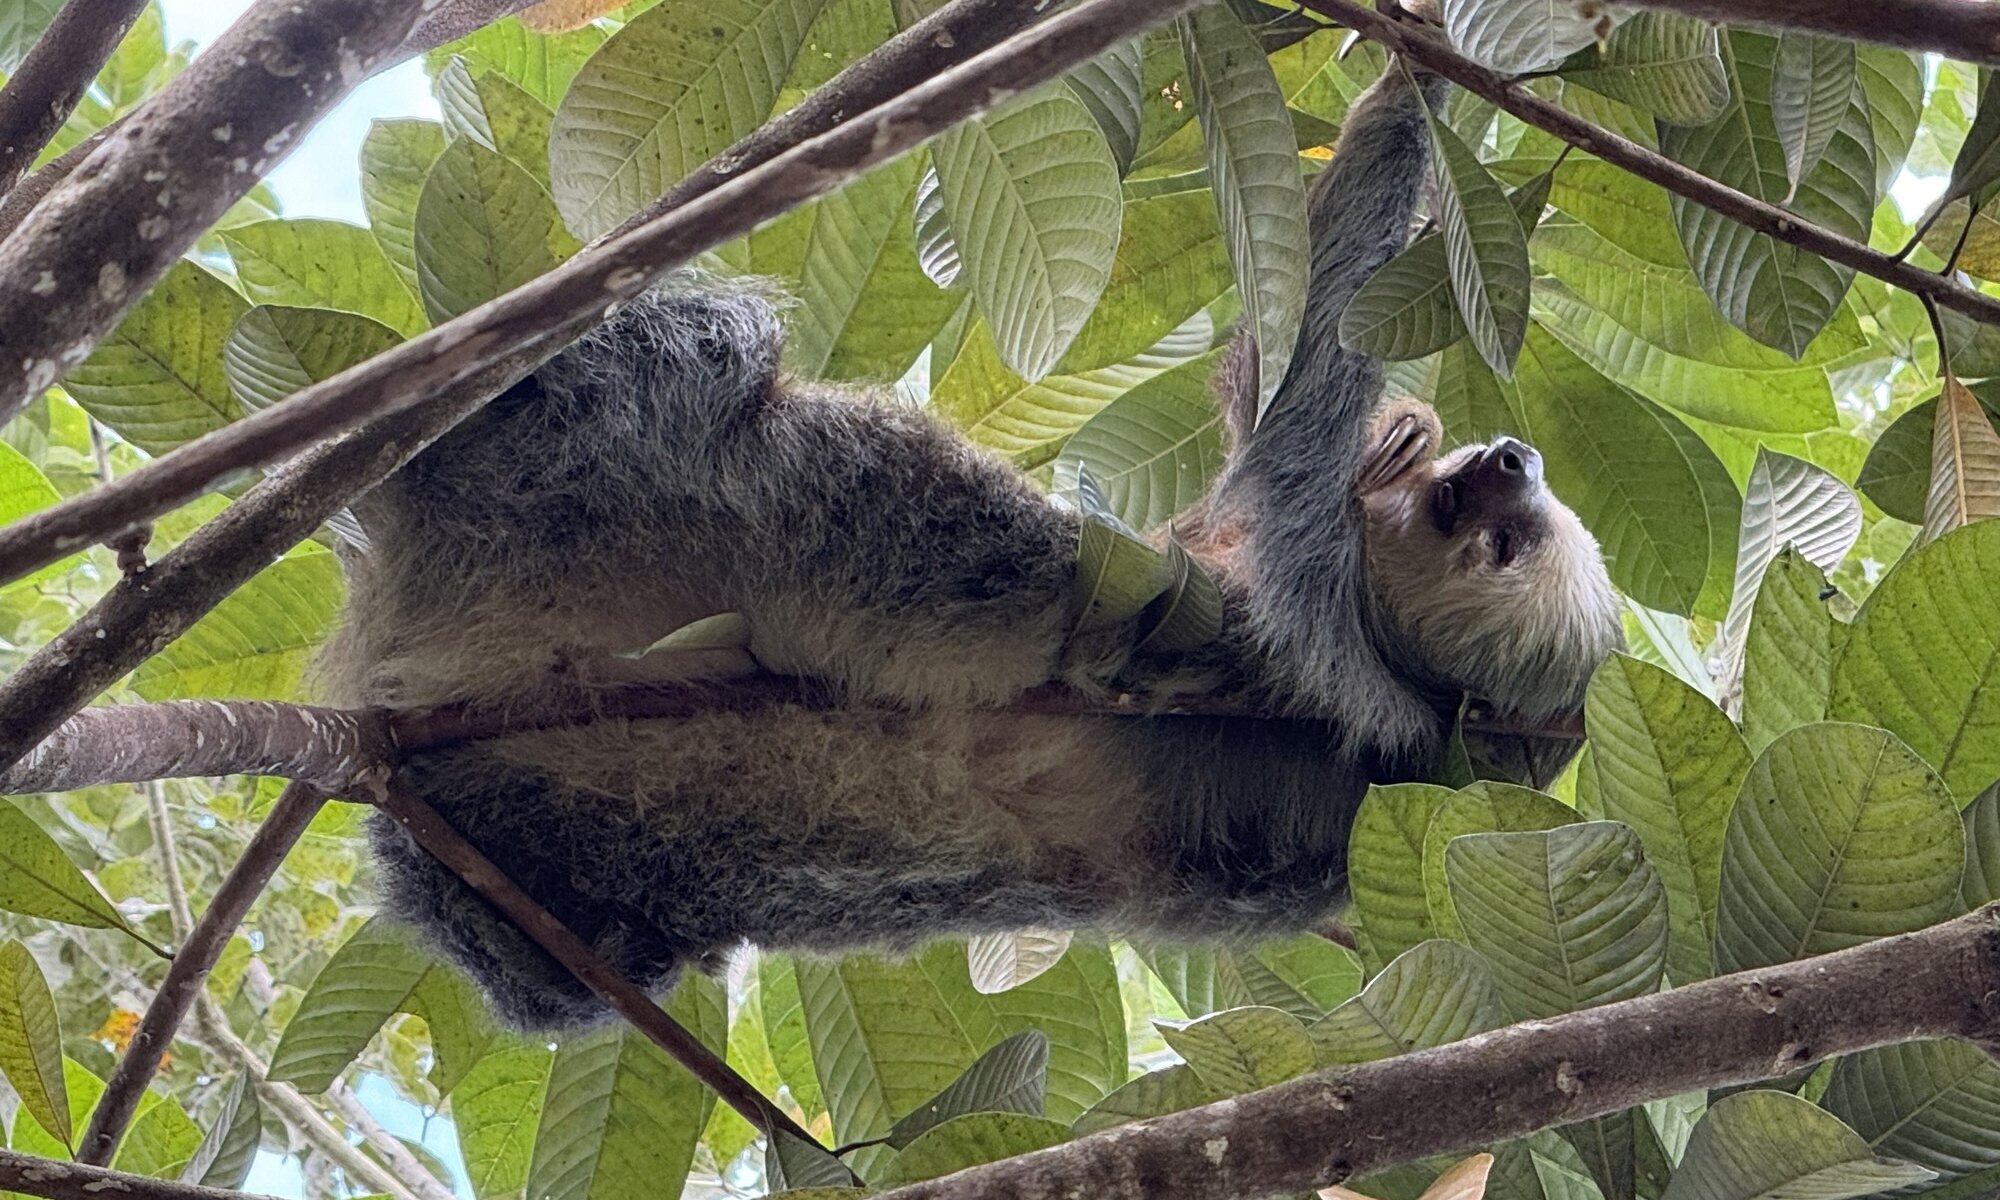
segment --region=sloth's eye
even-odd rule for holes
[[[1518,540],[1511,532],[1504,528],[1496,528],[1491,533],[1489,543],[1493,565],[1497,568],[1504,568],[1513,561],[1518,552]]]

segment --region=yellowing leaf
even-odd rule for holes
[[[1975,396],[1954,377],[1947,375],[1937,406],[1933,429],[1931,475],[1921,536],[1925,543],[1975,520],[2000,515],[2000,438]]]
[[[539,33],[560,33],[578,29],[600,16],[610,13],[622,5],[626,0],[542,0],[520,12],[519,17],[524,26]]]

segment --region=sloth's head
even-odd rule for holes
[[[1355,489],[1365,511],[1370,583],[1425,671],[1505,713],[1536,721],[1579,708],[1591,672],[1623,641],[1619,610],[1597,542],[1570,509],[1549,492],[1538,452],[1517,438],[1503,437],[1433,457],[1441,432],[1435,415],[1426,405],[1398,401],[1378,418]]]

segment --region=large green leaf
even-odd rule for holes
[[[547,191],[519,165],[467,138],[450,144],[432,166],[419,199],[413,233],[419,287],[425,309],[434,321],[449,319],[528,281],[557,265],[576,246],[563,227]]]
[[[63,388],[91,415],[146,452],[160,454],[234,421],[242,413],[223,374],[221,349],[235,323],[248,306],[235,291],[193,262],[181,259],[63,381]]]
[[[1716,1102],[1695,1128],[1685,1155],[1662,1200],[1842,1200],[1928,1180],[1932,1173],[1909,1164],[1875,1156],[1859,1135],[1813,1104],[1781,1091],[1759,1089],[1737,1093]]]
[[[1365,930],[1359,939],[1364,960],[1372,971],[1381,971],[1387,963],[1438,934],[1438,927],[1430,913],[1424,883],[1424,840],[1433,815],[1453,797],[1448,789],[1427,784],[1372,785],[1359,807],[1350,832],[1347,860],[1348,885]]]
[[[1666,962],[1669,930],[1667,900],[1659,878],[1645,858],[1637,833],[1616,822],[1587,822],[1539,832],[1479,834],[1457,839],[1447,848],[1446,871],[1455,907],[1468,941],[1490,964],[1505,1007],[1515,1019],[1537,1019],[1647,994],[1658,989]]]
[[[1602,10],[1569,4],[1509,0],[1446,0],[1439,6],[1450,41],[1466,56],[1504,73],[1520,74],[1552,67],[1572,53],[1596,41],[1601,34],[1599,22],[1611,20]]]
[[[1717,529],[1703,489],[1704,450],[1675,437],[1668,417],[1611,383],[1539,327],[1529,332],[1509,393],[1522,425],[1521,433],[1543,453],[1550,488],[1576,512],[1602,545],[1614,584],[1647,606],[1685,614],[1693,609],[1704,588],[1713,558],[1735,539],[1735,522]]]
[[[814,1064],[797,976],[790,958],[760,952],[757,961],[757,996],[767,1045],[779,1077],[808,1118],[825,1111]]]
[[[1421,879],[1435,936],[1462,939],[1464,931],[1458,919],[1446,869],[1448,846],[1458,837],[1479,833],[1544,831],[1578,821],[1579,814],[1545,794],[1515,785],[1490,781],[1476,783],[1454,794],[1434,810],[1423,832]]]
[[[1182,1110],[1222,1099],[1222,1095],[1210,1087],[1186,1064],[1179,1063],[1138,1076],[1118,1088],[1080,1116],[1072,1125],[1072,1133],[1079,1137],[1131,1122]]]
[[[679,1196],[700,1135],[715,1095],[638,1031],[620,1023],[560,1043],[549,1071],[546,1095],[527,1179],[526,1194],[548,1200],[614,1200],[641,1195]],[[666,1005],[669,1014],[719,1053],[726,1038],[726,997],[717,981],[689,972]]]
[[[339,309],[370,316],[406,336],[421,331],[427,324],[420,306],[370,231],[344,222],[318,219],[284,220],[258,222],[223,231],[220,236],[228,248],[246,292],[253,303]]]
[[[1107,289],[1057,367],[1066,375],[1128,360],[1151,347],[1226,292],[1231,284],[1229,252],[1216,218],[1213,201],[1205,188],[1126,201],[1123,212],[1121,238]]]
[[[1716,901],[1724,836],[1731,806],[1752,762],[1749,750],[1731,722],[1707,697],[1663,669],[1616,654],[1593,675],[1584,710],[1603,815],[1635,829],[1664,886],[1671,916],[1667,972],[1676,983],[1691,982],[1712,975]]]
[[[495,70],[473,74],[462,60],[454,60],[436,76],[436,87],[445,130],[453,140],[465,138],[512,161],[533,176],[546,189],[550,183],[547,145],[554,114],[548,106]]]
[[[1236,1095],[1280,1083],[1311,1070],[1315,1064],[1314,1046],[1299,1018],[1278,1009],[1251,1005],[1210,1014],[1185,1025],[1161,1024],[1158,1029],[1169,1046],[1182,1058],[1209,1089],[1220,1095]]]
[[[1862,44],[1857,47],[1858,74],[1871,122],[1875,154],[1875,194],[1884,196],[1901,171],[1917,133],[1923,109],[1925,70],[1921,55],[1884,45]]]
[[[342,575],[333,554],[310,543],[258,573],[137,670],[131,679],[134,690],[149,701],[207,697],[241,699],[294,699],[312,655],[331,627],[342,596]]]
[[[1661,11],[1641,11],[1622,23],[1601,45],[1584,47],[1562,65],[1563,79],[1633,106],[1672,124],[1697,125],[1713,119],[1729,104],[1730,84],[1721,57],[1716,26],[1707,20]]]
[[[1050,84],[939,137],[932,148],[943,202],[974,298],[992,331],[1001,361],[1031,382],[1049,374],[1071,344],[1108,285],[1119,239],[1121,203],[1116,163],[1085,106],[1059,84]]]
[[[1779,33],[1771,70],[1770,112],[1782,149],[1787,178],[1793,189],[1816,167],[1847,115],[1857,89],[1857,62],[1854,42],[1791,29]]]
[[[1688,166],[1756,198],[1782,206],[1827,229],[1865,242],[1875,204],[1873,131],[1859,91],[1851,92],[1846,113],[1813,168],[1792,188],[1770,102],[1777,39],[1763,34],[1731,29],[1721,46],[1731,81],[1732,101],[1719,118],[1697,128],[1667,128],[1661,143],[1668,154]],[[1854,271],[1750,229],[1677,195],[1671,205],[1691,266],[1726,318],[1760,341],[1797,357],[1838,309]]]
[[[1280,1009],[1304,1021],[1314,1020],[1358,993],[1361,980],[1360,965],[1349,951],[1314,933],[1238,946],[1136,944],[1146,964],[1182,1012],[1198,1017],[1233,1008],[1256,1006]]]
[[[525,1186],[554,1053],[546,1047],[510,1037],[498,1038],[451,1092],[450,1113],[469,1183],[476,1197],[499,1196],[515,1192]]]
[[[1040,1117],[1046,1102],[1049,1043],[1042,1031],[1031,1029],[1012,1035],[984,1052],[956,1079],[936,1095],[899,1119],[884,1138],[888,1144],[902,1150],[933,1128],[953,1118],[979,1112],[1004,1112]]]
[[[1836,643],[1835,621],[1827,606],[1825,573],[1789,547],[1778,554],[1766,570],[1753,602],[1743,655],[1741,722],[1751,752],[1759,753],[1782,732],[1824,719]]]
[[[1961,897],[1966,907],[1971,909],[2000,899],[2000,781],[1996,781],[1961,811],[1961,820],[1965,830],[1967,858],[1961,885]]]
[[[254,412],[376,355],[403,341],[394,330],[364,315],[332,309],[259,305],[238,320],[223,348],[223,368],[233,393],[246,410]]]
[[[1733,807],[1724,843],[1717,916],[1717,967],[1724,972],[1757,968],[1841,949],[1874,938],[1921,928],[1955,914],[1965,853],[1956,804],[1938,776],[1894,736],[1877,728],[1833,723],[1804,726],[1781,735],[1756,760]]]
[[[1072,71],[1067,78],[1068,88],[1087,106],[1110,146],[1121,177],[1129,170],[1136,154],[1143,118],[1143,41],[1136,39],[1114,46]]]
[[[438,122],[410,119],[374,120],[363,143],[360,157],[362,197],[371,233],[408,292],[415,297],[418,287],[414,242],[415,216],[423,182],[445,145],[445,132]]]
[[[1900,415],[1876,437],[1857,479],[1857,488],[1888,515],[1916,525],[1924,521],[1931,471],[1932,451],[1938,403],[1935,398],[1918,403]],[[1998,408],[1993,393],[1984,383],[1972,389],[1990,419]]]
[[[586,240],[604,234],[662,194],[668,187],[766,121],[810,27],[826,0],[713,0],[702,4],[661,4],[637,15],[595,52],[575,77],[558,106],[548,143],[554,199],[571,231]]]
[[[1503,376],[1510,375],[1527,327],[1530,280],[1527,244],[1520,217],[1475,154],[1451,128],[1427,109],[1437,220],[1442,234],[1452,288],[1460,315],[1473,343],[1489,366]]]
[[[179,1180],[225,1190],[239,1190],[258,1156],[262,1132],[262,1107],[250,1074],[238,1073],[224,1095],[213,1123],[181,1171]]]
[[[529,31],[518,19],[497,20],[460,39],[425,54],[425,66],[435,75],[455,57],[463,58],[474,75],[493,70],[552,108],[561,100],[579,70],[606,38],[603,31],[593,25],[558,34]]]
[[[1012,1113],[978,1113],[959,1116],[930,1130],[895,1158],[881,1180],[884,1186],[897,1187],[1061,1144],[1069,1139],[1069,1130],[1064,1124],[1036,1116]]]
[[[63,5],[61,0],[21,0],[0,8],[0,75],[12,75],[22,60]]]
[[[2000,687],[1991,686],[2000,667],[2000,605],[1993,604],[1992,583],[2000,574],[2000,522],[1986,520],[1952,532],[1906,557],[1869,596],[1834,664],[1828,712],[1834,719],[1866,721],[1891,730],[1933,765],[1958,795],[1970,797],[2000,775]]]
[[[24,1109],[65,1144],[74,1144],[62,1060],[60,1028],[53,996],[32,954],[19,940],[0,943],[0,1074],[10,1084]]]
[[[1838,1062],[1821,1103],[1855,1130],[1876,1153],[1931,1169],[1944,1182],[2000,1165],[2000,1066],[1989,1055],[1965,1041],[1931,1041],[1903,1043],[1851,1055]]]
[[[1256,340],[1259,419],[1282,383],[1299,335],[1308,279],[1310,253],[1304,195],[1293,131],[1283,95],[1263,49],[1227,5],[1210,4],[1182,19],[1180,27],[1187,81],[1200,121],[1213,194],[1244,310],[1243,321]]]
[[[1144,532],[1175,516],[1203,494],[1224,460],[1221,416],[1207,386],[1219,356],[1219,351],[1184,363],[1136,386],[1097,413],[1068,439],[1054,469],[1057,489],[1075,487],[1079,469],[1087,469],[1113,513],[1133,529]]]
[[[1307,1028],[1320,1065],[1361,1063],[1446,1044],[1504,1024],[1500,995],[1486,961],[1476,952],[1456,942],[1430,939],[1401,954],[1371,980],[1364,991]]]
[[[967,941],[967,963],[973,986],[984,995],[1004,992],[1035,977],[1055,965],[1073,942],[1072,932],[1033,929],[970,936]]]
[[[0,799],[0,910],[88,928],[108,928],[132,932],[131,927],[99,889],[72,864],[50,836],[11,800]]]

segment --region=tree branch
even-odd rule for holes
[[[312,123],[400,46],[424,5],[424,0],[262,0],[89,156],[90,170],[76,170],[37,205],[0,247],[0,339],[9,351],[0,357],[0,421],[5,421],[81,359],[188,247],[302,138]]]
[[[1298,0],[1299,4],[1398,53],[1499,106],[1522,121],[1749,228],[1881,280],[1987,324],[2000,325],[2000,300],[1819,226],[1791,212],[1721,184],[1650,149],[1574,115],[1503,76],[1461,56],[1433,36],[1348,0]],[[1825,5],[1826,9],[1852,10],[1855,5]],[[1989,20],[2000,21],[2000,5],[1992,5],[1995,16]],[[1771,7],[1795,7],[1780,0]]]
[[[780,1130],[817,1146],[818,1141],[602,958],[454,830],[426,801],[391,781],[375,790],[374,803],[425,849],[503,913],[532,940],[758,1130],[768,1136]]]
[[[8,193],[66,121],[114,49],[146,6],[146,0],[68,0],[21,62],[17,71],[0,88],[0,198]]]
[[[1792,29],[1934,53],[1983,65],[2000,65],[2000,7],[1986,0],[1869,0],[1865,3],[1830,2],[1826,0],[1630,0],[1635,6],[1676,12],[1722,22],[1781,30]]]
[[[272,1197],[175,1182],[75,1163],[59,1162],[0,1148],[0,1190],[53,1200],[102,1200],[114,1196],[137,1200],[277,1200]]]
[[[95,1166],[108,1163],[175,1034],[232,933],[325,800],[323,793],[295,782],[283,790],[238,861],[212,897],[208,908],[173,958],[166,975],[99,1099],[77,1150],[77,1161]]]
[[[137,783],[160,779],[242,774],[267,775],[311,783],[333,792],[347,789],[368,766],[386,761],[386,731],[379,714],[266,701],[177,701],[91,708],[77,714],[0,775],[0,794],[62,791],[110,783]]]
[[[190,443],[104,487],[31,515],[0,532],[0,583],[201,495],[225,477],[282,459],[327,436],[416,404],[513,352],[555,348],[551,329],[574,335],[619,300],[629,299],[668,270],[854,178],[956,124],[1192,7],[1196,0],[1092,0],[1057,14],[1006,43],[842,123],[666,213],[602,240],[535,280],[318,384]],[[3,396],[9,362],[0,362],[0,400]]]
[[[1440,1047],[1348,1068],[1316,1072],[1291,1082],[886,1193],[880,1200],[970,1200],[993,1196],[1149,1200],[1170,1179],[1175,1200],[1241,1200],[1302,1192],[1433,1154],[1463,1152],[1560,1124],[1616,1113],[1650,1099],[1775,1077],[1821,1059],[1918,1039],[1962,1036],[1991,1046],[2000,1029],[2000,904],[1932,928],[1793,963],[1726,976],[1641,998],[1509,1027]]]

